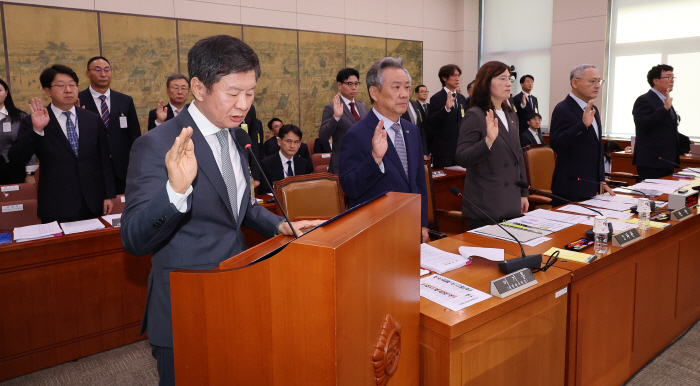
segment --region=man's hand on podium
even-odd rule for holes
[[[298,235],[300,235],[309,231],[315,227],[323,223],[325,220],[302,220],[300,221],[296,221],[292,223]],[[283,222],[279,227],[279,231],[283,234],[288,236],[292,236],[294,235],[291,230],[287,222]]]

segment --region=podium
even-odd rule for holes
[[[179,270],[171,273],[171,295],[176,381],[178,385],[348,385],[378,385],[417,386],[419,381],[419,345],[420,303],[419,280],[420,244],[420,195],[388,192],[383,196],[352,212],[291,242],[274,256],[253,264],[259,257],[288,243],[293,238],[279,235],[223,262],[216,269],[207,271]]]

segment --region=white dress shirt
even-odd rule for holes
[[[287,162],[292,160],[291,164],[291,168],[294,176],[295,174],[296,176],[296,171],[295,171],[293,159],[290,159],[286,158],[280,150],[279,155],[281,159],[283,170],[283,174],[285,177],[289,177],[289,175],[287,175],[287,166],[288,168]]]
[[[532,129],[533,128],[528,127],[528,129],[534,137],[537,144],[542,144],[539,138],[537,131]]]
[[[64,111],[51,104],[50,106],[64,134],[70,143],[70,138],[68,138],[67,130],[66,125],[67,121],[67,117],[63,113]],[[76,137],[79,138],[79,129],[78,120],[76,114],[76,109],[73,105],[70,110],[71,115],[71,119],[75,127]],[[38,134],[43,136],[45,134],[43,130],[42,132],[38,133]]]
[[[572,93],[568,94],[573,98],[582,109],[584,112],[586,108],[588,104],[588,103],[579,98]],[[592,125],[593,126],[596,137],[598,138],[598,126],[596,121],[594,117]]]
[[[5,105],[3,105],[3,106],[0,110],[0,121],[9,115],[7,109]]]
[[[100,116],[101,114],[101,106],[102,102],[100,98],[99,97],[104,94],[101,94],[96,91],[90,86],[89,87],[89,91],[92,96]],[[111,89],[108,88],[104,95],[106,96],[105,102],[109,111],[110,111],[111,114],[111,99],[110,97]],[[80,104],[83,105],[84,101]]]
[[[443,87],[443,88],[446,92],[449,99],[453,93],[456,96],[456,91],[450,91],[447,87]],[[456,97],[455,98],[453,108],[455,107],[455,106],[458,102]],[[451,109],[448,110],[445,106],[446,111],[450,113]]]
[[[507,118],[502,108],[500,109],[498,109],[494,110],[500,122],[503,123],[504,127],[505,127],[506,131],[509,131],[509,127]]]

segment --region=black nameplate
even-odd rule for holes
[[[495,280],[491,281],[490,290],[491,295],[501,298],[503,298],[535,285],[537,284],[537,281],[529,268],[524,268]]]
[[[618,247],[622,247],[640,240],[641,236],[636,228],[632,228],[632,229],[613,235],[612,245]]]
[[[686,207],[685,207],[672,212],[671,215],[671,219],[675,221],[682,221],[687,219],[691,217],[693,213],[691,209]]]

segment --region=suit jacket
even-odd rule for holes
[[[321,153],[330,153],[332,152],[332,148],[330,142],[327,140],[322,140],[319,138],[317,138],[314,143],[314,154]]]
[[[153,109],[149,111],[148,122],[148,131],[149,131],[157,127],[155,122],[157,118],[156,109]],[[167,116],[165,121],[164,122],[169,120],[173,118],[174,117],[174,113],[171,108],[170,104],[167,104],[169,105],[164,106]],[[189,102],[184,106],[183,110],[187,108],[189,106]]]
[[[525,130],[520,136],[520,141],[521,147],[525,147],[529,145],[536,145],[538,144],[535,138],[535,137],[530,130]],[[545,144],[545,143],[542,136],[540,132],[538,130],[537,135],[540,141],[540,144]]]
[[[262,128],[262,122],[257,118],[255,106],[251,105],[251,106],[243,122],[247,125],[247,131],[251,140],[251,151],[257,158],[258,162],[262,160],[265,156],[263,145],[264,139],[264,132]],[[249,155],[248,157],[252,176],[257,181],[260,181],[262,172],[255,161],[251,161]]]
[[[50,118],[42,136],[34,132],[30,116],[24,117],[21,121],[17,140],[9,151],[10,162],[25,165],[35,153],[41,162],[41,177],[38,183],[37,200],[37,214],[42,220],[74,216],[79,212],[83,198],[92,212],[102,213],[104,199],[115,198],[114,181],[107,132],[100,116],[81,108],[76,108],[79,138],[77,158],[68,139],[62,130],[50,106],[47,107]]]
[[[456,158],[457,164],[467,169],[464,186],[464,196],[490,216],[497,221],[518,217],[521,212],[521,197],[528,197],[528,189],[522,189],[516,186],[514,182],[527,180],[525,166],[519,139],[518,123],[516,113],[504,111],[508,120],[508,131],[499,118],[499,133],[490,150],[486,143],[486,114],[481,108],[476,106],[467,111],[461,125],[457,148]],[[470,218],[483,220],[489,222],[479,211],[467,203],[463,202],[462,213]]]
[[[272,184],[285,178],[285,172],[287,165],[283,165],[278,152],[277,156],[273,155],[267,157],[261,161],[261,167],[267,178]],[[297,154],[295,154],[293,158],[294,170],[295,175],[304,175],[313,173],[313,166],[311,162],[302,157]],[[271,193],[273,189],[263,180],[262,180],[258,190],[258,194]]]
[[[410,105],[413,107],[416,113],[416,118],[417,122],[414,124],[419,128],[420,132],[421,140],[423,152],[424,155],[429,155],[430,153],[428,148],[426,131],[425,128],[425,113],[420,103],[416,101],[409,100]],[[406,112],[400,117],[413,123],[409,112],[410,106],[406,109]]]
[[[519,120],[520,134],[522,134],[528,130],[528,126],[527,121],[528,116],[534,113],[539,113],[538,101],[536,97],[532,95],[530,96],[532,101],[533,106],[531,107],[529,103],[524,107],[525,108],[521,107],[523,93],[522,91],[513,97],[511,101],[514,105],[513,107],[517,114]]]
[[[165,347],[173,347],[169,275],[174,269],[187,269],[206,270],[216,267],[220,262],[245,250],[246,242],[240,227],[244,226],[252,229],[266,237],[272,237],[281,218],[252,202],[248,183],[240,205],[238,221],[234,219],[225,183],[210,147],[187,110],[183,110],[177,117],[160,125],[158,130],[148,132],[134,143],[126,189],[126,204],[122,217],[121,237],[125,250],[137,256],[152,254],[152,267],[148,282],[148,296],[141,331],[147,330],[149,339],[152,344]],[[193,127],[192,137],[197,165],[197,175],[192,184],[192,192],[187,199],[187,212],[181,213],[170,201],[166,190],[167,172],[164,162],[164,157],[183,127]],[[236,142],[236,146],[244,172],[248,170],[246,151]]]
[[[460,125],[462,121],[462,109],[466,112],[468,108],[466,105],[466,99],[462,94],[458,93],[452,109],[447,113],[445,106],[447,99],[447,94],[444,88],[431,97],[429,107],[428,116],[428,120],[432,135],[432,146],[429,151],[433,156],[448,157],[455,157],[458,137]]]
[[[666,110],[663,103],[657,94],[650,90],[635,100],[632,112],[634,119],[636,140],[633,155],[633,164],[644,167],[664,168],[668,169],[674,167],[668,163],[658,158],[680,163],[678,151],[679,147],[679,139],[677,114],[673,116],[671,110],[675,113],[674,109]]]
[[[602,136],[602,127],[598,108],[593,106],[596,111],[594,117],[598,127],[598,134],[594,132],[593,125],[586,127],[582,120],[583,110],[569,94],[563,101],[558,103],[553,111],[550,126],[550,145],[557,155],[552,181],[552,193],[571,200],[591,197],[597,194],[600,189],[598,185],[588,182],[572,180],[578,178],[603,182],[605,178],[604,165],[604,154],[601,140]]]
[[[265,141],[264,145],[265,151],[265,158],[276,155],[280,152],[280,147],[277,141],[277,137],[272,137]],[[311,156],[308,149],[308,145],[304,142],[302,142],[297,153],[300,156],[310,162],[311,162]]]
[[[319,131],[319,139],[327,141],[332,137],[333,139],[333,145],[329,169],[329,173],[339,174],[340,153],[343,138],[347,132],[356,122],[354,117],[349,107],[343,102],[343,108],[344,112],[340,119],[336,122],[334,115],[333,101],[325,106],[322,115],[322,122]],[[363,103],[355,100],[355,107],[361,119],[367,115],[367,110]]]
[[[25,181],[26,175],[25,164],[10,163],[8,155],[11,147],[17,139],[21,121],[27,114],[21,111],[20,116],[20,120],[13,121],[8,115],[0,121],[0,126],[6,124],[10,124],[10,132],[0,131],[0,152],[2,153],[0,157],[0,185],[23,183]],[[33,165],[36,163],[32,160],[26,165]]]
[[[421,194],[421,226],[428,227],[427,211],[428,207],[425,175],[419,131],[417,127],[409,121],[400,119],[407,153],[408,165],[408,176],[406,175],[396,149],[387,135],[388,149],[383,159],[384,173],[380,170],[372,155],[372,138],[379,119],[372,110],[367,116],[359,121],[348,130],[341,145],[340,156],[340,171],[339,178],[341,186],[350,199],[349,206],[351,207],[369,200],[389,191]]]
[[[140,125],[132,97],[115,91],[111,88],[110,95],[110,118],[108,124],[107,131],[114,173],[120,180],[125,180],[128,167],[130,151],[133,143],[141,134]],[[100,110],[91,95],[89,87],[79,93],[80,104],[87,110],[101,116]],[[127,120],[127,128],[122,128],[120,124],[120,116],[125,116]]]

